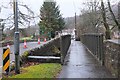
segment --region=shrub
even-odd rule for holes
[[[22,54],[21,59],[22,63],[27,61],[27,56],[28,58],[29,53],[30,52],[26,51]]]
[[[60,51],[54,44],[51,49],[52,52],[56,54],[60,54]]]

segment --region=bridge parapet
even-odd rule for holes
[[[102,64],[104,64],[104,56],[103,51],[104,53],[103,46],[103,34],[93,33],[89,33],[81,35],[81,41],[91,52],[101,63]]]
[[[63,65],[65,57],[67,54],[67,52],[71,43],[71,36],[69,35],[63,35],[63,36],[55,38],[51,40],[39,47],[28,51],[30,57],[31,56],[54,56],[59,57],[57,56],[62,57],[60,59],[62,60],[60,60]],[[52,50],[53,48],[57,50],[54,52]]]
[[[104,63],[105,61],[105,66],[110,70],[108,71],[112,71],[110,72],[115,76],[119,77],[120,79],[120,40],[109,40],[105,41],[105,59]]]
[[[69,47],[71,43],[71,35],[63,35],[62,37],[61,35],[60,41],[60,45],[61,57],[61,63],[64,64],[64,61],[68,51]]]
[[[106,67],[115,77],[119,77],[120,79],[120,40],[108,40],[104,41],[103,39],[103,35],[102,34],[98,34],[94,33],[95,34],[85,34],[81,36],[81,40],[82,42],[90,51],[95,57],[99,62],[101,62],[102,65],[106,66]]]
[[[55,38],[47,42],[41,46],[36,48],[29,51],[29,55],[31,56],[35,55],[33,56],[49,56],[53,55],[51,51],[52,47],[54,46],[58,48],[59,50],[60,46],[60,38]]]

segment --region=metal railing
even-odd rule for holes
[[[104,46],[103,41],[103,34],[97,33],[90,33],[88,34],[89,33],[81,35],[81,40],[82,42],[93,54],[101,63],[103,66],[104,62],[104,53],[103,44]]]

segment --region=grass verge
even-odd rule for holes
[[[60,64],[56,63],[44,63],[42,64],[36,65],[24,68],[20,69],[22,70],[21,73],[22,74],[14,75],[8,78],[55,78],[58,74],[60,71],[62,67]]]
[[[33,38],[31,37],[23,37],[25,38],[20,38],[20,40],[31,40]]]

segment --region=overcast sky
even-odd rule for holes
[[[75,12],[78,14],[80,14],[80,10],[83,9],[83,3],[89,1],[93,1],[91,0],[54,0],[58,3],[56,4],[60,6],[61,13],[63,14],[63,17],[69,17],[74,16]],[[38,15],[39,11],[39,10],[42,5],[44,0],[28,0],[30,1],[26,0],[22,0],[26,5],[27,3],[29,7],[30,6],[33,11],[34,9],[34,13],[35,11]],[[120,0],[111,0],[112,3],[116,3],[116,2],[120,1]],[[107,0],[102,0],[105,1]]]
[[[67,17],[74,16],[75,11],[78,15],[82,6],[83,0],[56,0],[57,4],[58,5],[59,5],[61,13],[62,15],[63,13],[63,17]],[[42,5],[44,0],[19,0],[17,1],[23,2],[23,3],[28,5],[35,13],[35,14],[39,14],[40,12],[39,13],[40,8]],[[0,13],[1,15],[0,16],[3,17],[3,15],[6,15],[9,14],[5,11],[12,12],[12,7],[10,11],[10,9],[8,10],[9,9],[4,10],[6,9],[3,10],[2,8],[2,13]],[[0,5],[7,5],[8,7],[8,2],[13,0],[2,0],[1,2],[0,0]]]
[[[67,17],[74,16],[75,11],[78,15],[80,12],[80,11],[83,7],[83,4],[82,6],[83,2],[90,1],[92,0],[56,0],[57,3],[60,7],[61,12],[63,15],[63,17]],[[35,14],[39,14],[39,12],[40,8],[43,3],[44,0],[19,0],[17,1],[23,2],[23,3],[28,5],[35,13]],[[0,0],[0,5],[8,5],[8,2],[13,0]],[[6,10],[2,10],[2,14],[1,12],[0,17],[2,15],[3,18],[3,14],[7,14],[6,11],[10,12],[10,10],[8,11],[9,10],[4,11]],[[114,1],[114,3],[120,0],[111,0],[112,4]],[[107,0],[103,0],[105,1]],[[12,13],[12,10],[11,11]]]
[[[64,17],[69,17],[74,16],[75,12],[78,14],[76,15],[80,14],[80,10],[83,9],[83,2],[91,1],[93,0],[54,0],[58,3],[56,4],[59,5],[61,13],[63,16]],[[40,14],[40,10],[39,12],[41,6],[42,6],[44,0],[18,0],[18,1],[23,3],[24,4],[28,5],[28,8],[29,6],[31,10],[33,10],[36,15],[39,15]],[[11,1],[12,3],[13,0],[0,0],[0,6],[4,5],[10,8],[8,9],[2,9],[0,14],[0,18],[5,18],[9,15],[13,13],[12,7],[11,7],[7,4]],[[120,0],[115,0],[111,0],[112,4],[117,3],[119,1],[120,1]],[[22,8],[21,9],[24,13],[25,10]],[[107,0],[103,0],[105,1]]]

